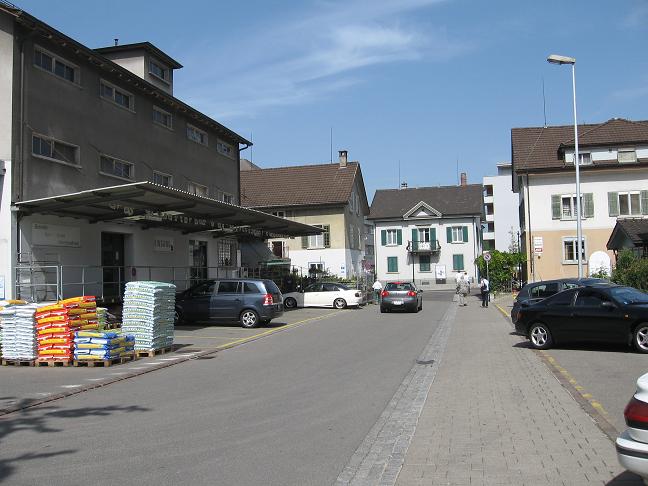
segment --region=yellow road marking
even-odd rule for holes
[[[495,306],[505,317],[509,317],[509,316],[508,312],[504,309],[498,304],[495,304]]]

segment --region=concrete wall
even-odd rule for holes
[[[0,15],[0,59],[2,62],[2,69],[0,69],[0,160],[12,160],[12,114],[14,71],[14,53],[13,30],[13,24],[8,16]]]
[[[490,185],[493,187],[493,195],[492,199],[493,203],[495,229],[494,233],[495,245],[495,249],[502,251],[509,251],[509,247],[511,243],[511,231],[513,231],[515,239],[519,230],[519,223],[518,210],[519,198],[517,194],[512,191],[511,182],[511,165],[505,167],[498,165],[498,175],[484,177],[483,182],[483,186]]]

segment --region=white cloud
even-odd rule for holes
[[[307,103],[363,82],[362,69],[371,66],[429,58],[439,60],[450,58],[465,50],[467,46],[449,39],[443,30],[421,25],[418,19],[409,19],[407,13],[440,3],[441,0],[405,0],[397,1],[375,0],[355,0],[357,1],[319,3],[306,10],[291,12],[266,21],[279,27],[257,31],[252,34],[242,32],[240,38],[214,49],[203,46],[195,52],[208,52],[206,63],[204,54],[195,60],[187,59],[187,66],[198,66],[202,72],[183,83],[188,89],[187,100],[218,119],[252,116],[264,108]],[[210,62],[210,60],[228,60],[224,62]]]

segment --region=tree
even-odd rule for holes
[[[616,267],[612,271],[612,282],[633,287],[643,291],[648,291],[648,259],[638,257],[632,250],[623,250],[618,254]]]
[[[489,251],[491,259],[488,265],[488,277],[492,291],[510,290],[511,281],[516,277],[520,265],[526,264],[526,255],[519,252],[502,252],[497,250]],[[482,255],[475,260],[475,263],[478,267],[481,274],[486,276],[486,263]]]

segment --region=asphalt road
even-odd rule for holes
[[[452,298],[452,293],[426,293],[423,312],[416,314],[380,314],[376,306],[350,310],[245,344],[202,359],[194,360],[0,418],[0,481],[14,485],[141,484],[308,485],[331,484],[368,433],[430,339]]]

